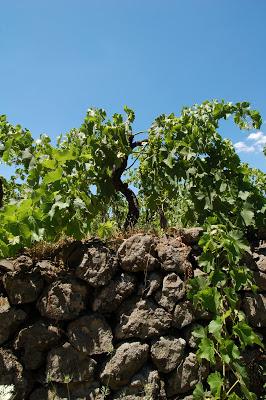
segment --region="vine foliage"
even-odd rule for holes
[[[196,305],[211,313],[212,319],[208,326],[203,326],[194,333],[199,341],[198,358],[209,362],[211,367],[218,365],[217,370],[209,375],[207,390],[199,383],[194,392],[195,399],[239,399],[240,391],[247,400],[256,398],[248,389],[248,381],[241,359],[241,352],[252,343],[262,347],[260,339],[247,324],[244,314],[239,310],[240,292],[248,287],[255,291],[250,271],[241,262],[243,252],[249,251],[244,238],[266,227],[266,179],[264,173],[241,162],[231,142],[219,134],[219,121],[231,118],[240,129],[259,129],[262,122],[260,114],[250,108],[249,102],[229,103],[214,100],[183,109],[180,115],[160,115],[152,124],[148,132],[133,132],[135,114],[129,107],[124,107],[125,115],[115,113],[110,120],[103,109],[89,109],[81,126],[59,136],[55,145],[46,134],[35,140],[29,130],[10,124],[5,115],[0,116],[0,162],[11,166],[15,171],[9,180],[0,176],[0,257],[12,256],[22,248],[31,246],[36,241],[54,241],[64,234],[79,239],[94,232],[96,225],[98,234],[105,236],[124,219],[124,230],[138,224],[152,224],[164,228],[178,224],[185,226],[198,225],[205,226],[205,233],[200,241],[203,251],[199,261],[206,275],[194,278],[190,282],[190,296]]]
[[[263,343],[248,324],[244,313],[239,309],[241,301],[241,290],[256,290],[250,269],[243,264],[243,253],[251,251],[244,241],[242,231],[230,230],[224,225],[218,224],[215,218],[210,218],[207,222],[205,231],[199,243],[203,251],[199,259],[199,265],[206,274],[191,279],[189,295],[196,307],[209,312],[212,318],[207,326],[200,326],[192,333],[198,341],[198,348],[197,355],[200,360],[207,360],[210,364],[210,369],[216,371],[209,374],[207,381],[209,385],[209,390],[204,390],[202,383],[199,383],[193,393],[196,400],[209,399],[228,399],[237,400],[242,398],[252,400],[257,398],[255,394],[249,391],[248,387],[249,381],[241,356],[242,352],[249,346],[256,345],[263,349]]]

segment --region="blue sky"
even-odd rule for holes
[[[155,117],[162,113],[179,112],[182,107],[214,98],[230,101],[250,101],[253,107],[259,110],[266,121],[266,104],[265,100],[266,84],[266,0],[58,0],[0,0],[1,11],[0,28],[0,76],[1,80],[0,105],[0,114],[7,114],[11,123],[19,123],[31,130],[35,138],[41,133],[47,133],[53,137],[81,124],[87,109],[92,106],[105,108],[109,114],[120,112],[125,103],[136,111],[136,130],[148,128]],[[236,143],[241,159],[266,171],[266,160],[261,151],[262,144],[266,139],[266,122],[259,132],[253,131],[246,133],[241,132],[229,123],[222,126],[221,131],[224,137],[229,137]]]

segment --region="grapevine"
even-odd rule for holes
[[[170,114],[157,117],[147,132],[133,133],[134,112],[129,107],[124,107],[125,115],[115,113],[110,120],[103,109],[89,109],[81,126],[59,136],[55,145],[46,134],[35,140],[28,129],[10,124],[5,115],[0,116],[0,162],[11,166],[16,170],[10,180],[0,177],[0,257],[9,257],[39,241],[55,241],[63,235],[80,239],[97,229],[97,233],[106,236],[116,226],[125,230],[139,224],[152,224],[163,229],[178,224],[185,226],[197,225],[204,226],[205,232],[200,241],[202,252],[198,262],[206,274],[189,280],[189,296],[196,306],[207,311],[213,316],[208,325],[200,327],[194,334],[198,341],[198,359],[209,362],[211,370],[218,366],[207,378],[208,388],[198,383],[193,395],[195,399],[241,399],[253,400],[257,397],[249,390],[247,373],[241,362],[241,355],[247,346],[255,343],[260,349],[264,345],[248,324],[239,304],[241,290],[248,289],[255,291],[251,272],[242,260],[245,252],[249,251],[246,239],[255,235],[266,227],[266,179],[264,173],[241,162],[231,141],[223,138],[219,132],[219,122],[224,119],[233,118],[235,124],[242,129],[259,129],[262,122],[260,114],[250,108],[249,102],[229,103],[214,100],[183,109],[180,115]]]

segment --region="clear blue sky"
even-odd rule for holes
[[[43,132],[55,136],[81,124],[88,106],[104,107],[109,114],[120,112],[125,103],[136,111],[136,129],[145,129],[150,125],[155,116],[162,113],[179,112],[182,107],[213,98],[235,101],[247,100],[262,113],[263,119],[266,120],[266,0],[57,0],[0,0],[0,75],[1,79],[0,114],[7,114],[11,123],[18,123],[30,129],[36,137]],[[266,124],[262,124],[261,133],[248,139],[250,133],[241,133],[230,124],[222,127],[222,134],[237,143],[239,154],[243,160],[266,171],[266,163],[261,151],[262,144],[266,139]]]

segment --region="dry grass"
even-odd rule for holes
[[[117,250],[124,240],[136,234],[147,234],[158,237],[166,236],[169,237],[180,238],[180,229],[171,227],[165,230],[159,229],[152,227],[147,226],[142,228],[132,228],[125,231],[122,230],[114,233],[110,238],[105,239],[101,239],[97,237],[89,235],[82,239],[80,243],[86,243],[96,239],[100,240],[115,251]],[[35,244],[30,248],[26,248],[22,250],[21,254],[26,254],[34,260],[50,259],[54,259],[60,255],[61,250],[77,240],[72,237],[63,237],[55,242],[47,242],[43,241]]]

